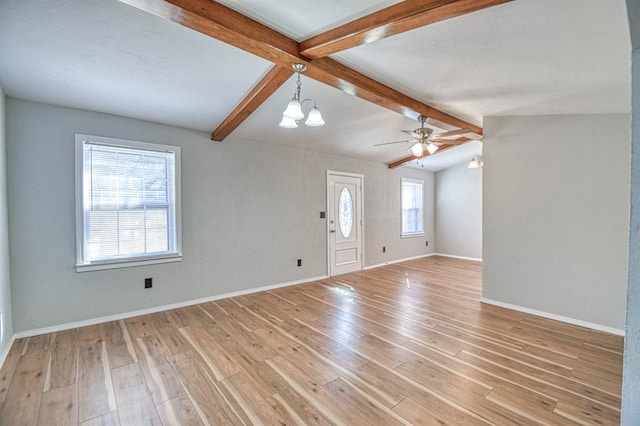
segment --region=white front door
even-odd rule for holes
[[[362,219],[363,215],[362,190],[363,176],[359,175],[329,171],[327,174],[328,218],[329,275],[332,276],[361,270],[363,262],[362,245]]]

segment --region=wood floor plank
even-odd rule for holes
[[[94,345],[103,341],[104,341],[103,329],[100,323],[95,325],[86,326],[78,329],[78,342],[79,346],[87,346]]]
[[[135,363],[112,369],[111,372],[114,388],[117,408],[120,421],[122,426],[134,426],[143,424],[151,426],[160,426],[161,422],[150,394],[146,386],[142,372],[138,364]]]
[[[250,357],[247,353],[243,352],[243,348],[239,347],[233,352],[233,357],[237,365],[242,372],[246,373],[255,390],[261,394],[265,399],[287,388],[287,384],[276,372],[263,362],[259,362]]]
[[[226,379],[220,383],[233,402],[236,408],[236,412],[242,413],[248,424],[286,424],[286,421],[280,415],[253,386],[252,381],[244,371],[239,373]]]
[[[137,362],[136,356],[130,336],[126,327],[124,321],[120,320],[101,324],[105,338],[106,347],[109,358],[109,363],[112,368],[116,368],[133,363]]]
[[[160,340],[156,336],[148,335],[143,337],[136,339],[136,347],[139,363],[144,375],[147,386],[155,404],[161,403],[170,399],[175,399],[184,395],[184,390],[178,378],[168,362],[168,356]]]
[[[234,336],[235,344],[237,346],[242,346],[249,355],[257,361],[263,361],[277,355],[277,352],[267,345],[254,333],[246,329],[239,323],[230,317],[225,318],[220,318],[216,320],[216,324],[229,335]]]
[[[432,412],[418,404],[409,398],[405,398],[393,408],[393,411],[405,419],[410,423],[416,425],[453,425],[455,424],[445,420],[437,415],[438,414]]]
[[[80,426],[121,426],[118,417],[117,412],[113,411],[95,418],[87,420],[87,421],[80,423]]]
[[[196,409],[204,414],[209,424],[215,424],[234,425],[242,423],[239,417],[235,412],[219,388],[215,383],[213,378],[209,375],[208,370],[195,354],[188,352],[184,352],[171,356],[169,359],[173,367],[178,374],[187,391],[197,403]]]
[[[340,365],[350,370],[352,370],[365,363],[367,359],[349,348],[345,345],[338,342],[312,330],[304,326],[304,332],[291,332],[294,336],[328,359],[336,359],[340,360]]]
[[[51,349],[49,370],[45,390],[60,388],[76,383],[77,377],[78,332],[77,329],[73,329],[55,333]]]
[[[283,357],[277,356],[265,362],[288,382],[293,391],[298,394],[318,412],[331,423],[338,425],[345,425],[349,424],[350,413],[336,410],[336,400],[322,388],[322,385],[309,378],[304,372],[289,362]]]
[[[23,354],[26,354],[38,352],[49,351],[52,338],[54,333],[48,334],[39,335],[27,338],[25,346],[23,350]]]
[[[189,309],[185,308],[177,309],[170,310],[165,312],[173,328],[177,329],[198,324],[198,320],[192,314]]]
[[[166,311],[162,311],[147,315],[149,316],[149,321],[153,324],[154,330],[157,333],[169,332],[175,329],[174,325]]]
[[[287,356],[288,360],[294,365],[305,372],[307,376],[319,383],[327,383],[337,378],[340,375],[333,369],[310,351],[298,343],[289,339],[281,334],[276,328],[270,327],[253,332],[262,338],[263,341],[268,341],[272,347],[278,354]]]
[[[38,426],[65,425],[74,425],[78,424],[78,398],[76,385],[69,385],[65,387],[58,387],[43,393],[40,405]]]
[[[506,383],[505,383],[493,388],[486,397],[487,400],[516,413],[528,418],[533,422],[537,422],[560,426],[568,426],[574,423],[552,412],[558,402],[553,399],[531,391]]]
[[[270,424],[325,425],[394,424],[481,425],[616,425],[620,419],[623,338],[610,334],[481,303],[482,262],[431,256],[308,283],[251,294],[70,330],[15,340],[0,373],[0,425],[103,425],[160,424],[167,425]]]
[[[436,364],[424,359],[416,359],[406,362],[394,369],[404,375],[415,379],[423,383],[428,383],[431,389],[453,401],[461,401],[468,398],[483,398],[492,390],[490,386],[476,382],[450,372]]]
[[[158,339],[161,341],[164,347],[169,355],[173,355],[191,350],[191,346],[187,341],[182,335],[178,329],[172,329],[167,331],[159,331],[157,334]]]
[[[337,379],[323,386],[335,399],[338,405],[342,407],[344,412],[348,412],[351,416],[348,420],[350,424],[355,424],[361,422],[372,424],[399,425],[408,423],[391,410],[367,397],[364,393],[358,392],[357,389],[341,378]]]
[[[520,384],[527,389],[535,391],[554,398],[558,400],[571,401],[579,404],[586,400],[599,406],[602,411],[607,408],[619,411],[620,403],[619,397],[611,395],[573,381],[565,381],[559,386],[555,386],[545,381],[540,377],[533,376],[522,373],[517,370],[508,368],[496,363],[488,362],[481,358],[463,352],[456,357],[498,377],[502,377],[511,382]]]
[[[23,338],[24,339],[16,339],[9,351],[0,371],[0,406],[4,403],[9,387],[14,375],[16,367],[19,361],[26,343],[27,339]]]
[[[46,370],[49,356],[48,352],[33,350],[22,355],[18,363],[9,389],[7,393],[5,401],[0,412],[0,425],[36,425],[40,406]]]
[[[116,410],[116,406],[107,354],[104,342],[94,343],[95,344],[80,347],[78,359],[78,379],[79,421],[81,422],[92,419]]]
[[[604,425],[616,425],[620,423],[620,413],[614,410],[602,409],[601,405],[589,403],[589,401],[582,401],[578,404],[559,400],[553,412],[579,424],[584,424],[589,425],[593,424]]]
[[[208,368],[213,378],[218,381],[238,373],[238,368],[229,355],[219,343],[210,335],[198,326],[188,326],[180,329],[180,332],[194,350],[202,359]]]
[[[271,290],[270,293],[284,300],[293,305],[300,305],[306,302],[307,300],[304,296],[304,294],[299,290],[304,286],[295,286],[285,287],[277,289]]]
[[[132,340],[143,337],[155,334],[157,330],[154,323],[153,316],[151,315],[145,315],[141,316],[124,319],[125,324]]]
[[[301,419],[294,424],[307,425],[316,425],[327,426],[333,424],[327,419],[300,394],[290,388],[286,388],[280,393],[273,396],[290,415],[294,420]]]
[[[195,408],[188,397],[183,396],[163,402],[156,407],[164,426],[197,426],[204,425],[204,423],[198,414]]]

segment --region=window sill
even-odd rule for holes
[[[117,269],[121,268],[141,266],[165,263],[178,262],[182,261],[182,254],[163,257],[146,258],[135,260],[123,260],[99,263],[87,264],[80,264],[76,265],[76,272],[84,272],[111,269]]]
[[[426,234],[423,232],[420,233],[404,234],[401,235],[401,238],[409,238],[422,237]]]

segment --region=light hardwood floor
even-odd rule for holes
[[[622,342],[620,337],[491,306],[480,304],[481,263],[433,256],[311,283],[16,341],[0,373],[0,425],[75,425],[308,424],[379,425],[406,424],[502,424],[619,424]]]

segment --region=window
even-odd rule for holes
[[[76,216],[77,238],[77,270],[81,271],[147,264],[181,260],[180,193],[180,149],[177,147],[76,134]]]
[[[408,236],[421,235],[424,233],[423,224],[423,181],[405,178],[402,178],[401,182],[402,222],[402,236]]]

